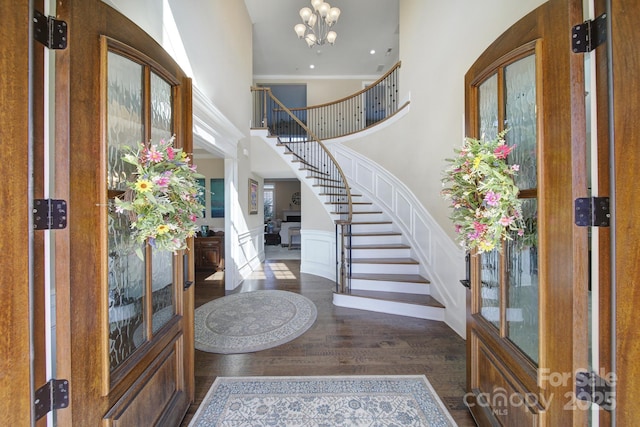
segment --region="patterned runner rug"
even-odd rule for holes
[[[456,426],[455,422],[424,375],[418,376],[335,376],[313,377],[218,377],[212,386],[189,425],[194,427],[211,426],[303,426],[307,427],[362,426],[433,426]]]
[[[207,352],[229,354],[253,352],[278,346],[299,337],[313,325],[317,316],[316,305],[306,297],[292,292],[277,290],[260,290],[229,295],[209,302],[195,309],[195,348]]]

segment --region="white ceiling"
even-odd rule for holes
[[[254,77],[268,76],[273,77],[292,77],[296,76],[317,77],[379,76],[392,67],[398,60],[399,30],[399,0],[329,0],[330,5],[341,9],[341,16],[333,28],[338,35],[334,46],[326,45],[309,48],[303,40],[298,39],[293,29],[295,25],[301,22],[299,11],[302,7],[310,6],[309,0],[244,0],[253,25],[253,71]],[[369,53],[373,48],[376,52],[373,56]],[[310,69],[309,64],[314,64],[316,69]]]
[[[293,27],[300,22],[299,9],[311,5],[309,0],[244,0],[253,25],[253,78],[309,79],[318,78],[359,78],[369,80],[379,77],[387,71],[399,60],[399,0],[329,0],[330,5],[341,9],[340,18],[333,28],[338,34],[335,44],[309,48],[303,40],[298,39]],[[296,174],[265,144],[252,143],[252,159],[260,159],[250,165],[253,172],[265,178],[293,178]],[[212,157],[210,153],[196,146],[193,153],[197,157]],[[315,69],[309,69],[311,64],[315,65]],[[375,54],[369,53],[373,49]]]

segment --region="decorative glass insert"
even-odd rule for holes
[[[173,269],[173,254],[153,251],[151,260],[141,260],[135,252],[145,253],[144,246],[133,241],[130,225],[133,219],[125,214],[117,213],[113,201],[114,197],[123,197],[127,182],[134,179],[135,168],[122,160],[125,146],[134,147],[145,139],[144,66],[114,52],[108,52],[107,100],[108,104],[107,167],[107,185],[109,197],[108,237],[109,299],[109,345],[111,370],[117,369],[142,343],[148,340],[146,319],[151,319],[153,332],[163,327],[175,313]],[[150,133],[152,142],[170,138],[173,133],[173,103],[172,86],[157,74],[151,71],[150,84],[146,89],[150,95],[150,106],[151,126]],[[143,311],[150,281],[152,315]],[[151,261],[152,279],[147,278],[147,261]]]
[[[480,314],[486,319],[498,328],[500,327],[500,254],[497,249],[479,255],[481,264],[481,274],[480,272],[481,285],[480,289],[481,295],[481,303]]]
[[[538,359],[539,327],[538,316],[539,300],[538,261],[537,240],[538,236],[537,223],[537,199],[524,199],[522,209],[526,226],[524,236],[519,236],[514,233],[513,240],[507,242],[508,280],[507,322],[509,339],[515,344],[530,358],[537,363]]]
[[[152,332],[155,333],[167,323],[175,313],[173,289],[173,253],[166,251],[158,251],[154,249],[152,253]]]
[[[141,142],[143,138],[143,67],[139,64],[112,52],[108,52],[108,119],[107,139],[108,143],[108,165],[107,186],[109,190],[125,190],[127,181],[132,179],[132,174],[136,171],[134,166],[122,160],[123,146],[130,146]]]
[[[140,341],[134,340],[134,332],[138,330],[145,334],[143,310],[143,301],[145,294],[145,263],[135,253],[136,248],[140,247],[131,236],[130,219],[127,215],[116,212],[113,197],[121,195],[126,188],[126,182],[131,179],[134,171],[134,167],[122,160],[123,146],[135,144],[141,141],[143,133],[142,119],[143,115],[143,69],[141,65],[113,52],[108,52],[108,129],[107,184],[109,196],[108,217],[108,248],[109,340],[110,366],[112,370],[116,368],[126,360],[139,345]]]
[[[162,139],[168,140],[173,134],[172,123],[173,112],[172,109],[172,89],[171,85],[155,73],[151,72],[151,137],[151,142],[158,142]]]
[[[497,92],[498,83],[497,74],[494,74],[482,83],[478,88],[479,100],[480,130],[479,139],[491,140],[496,138],[499,131],[498,126],[498,90]]]
[[[530,55],[505,67],[504,76],[505,108],[505,126],[509,131],[506,136],[506,140],[509,145],[516,145],[514,149],[508,158],[509,163],[519,165],[519,171],[515,178],[515,183],[521,190],[537,188],[537,162],[536,89],[535,55]]]

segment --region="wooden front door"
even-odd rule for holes
[[[620,0],[611,2],[610,18],[611,32],[609,54],[612,58],[611,83],[613,90],[610,104],[603,102],[603,109],[609,104],[614,116],[608,127],[605,114],[602,122],[603,133],[609,132],[612,137],[613,151],[612,176],[615,180],[612,193],[615,226],[612,230],[613,259],[615,292],[611,294],[614,301],[615,334],[611,359],[615,361],[616,395],[615,421],[617,426],[637,425],[640,406],[638,395],[640,388],[640,334],[638,310],[640,306],[640,287],[637,282],[640,275],[640,215],[636,206],[640,173],[640,128],[636,122],[640,114],[640,56],[636,48],[640,42],[640,33],[637,28],[637,20],[640,15],[640,3],[635,0]],[[598,74],[603,81],[597,85],[607,85],[605,72]],[[604,54],[601,60],[606,61]]]
[[[589,370],[588,351],[588,228],[574,225],[574,199],[588,196],[587,181],[584,58],[571,52],[570,24],[582,22],[582,1],[566,0],[550,0],[526,16],[496,40],[474,64],[466,75],[466,134],[476,138],[494,138],[501,130],[508,129],[506,142],[514,147],[508,161],[520,167],[515,180],[520,190],[526,227],[523,235],[514,234],[499,250],[472,256],[472,269],[468,324],[468,395],[466,401],[479,425],[584,425],[588,419],[587,406],[578,404],[575,392],[576,372]]]
[[[163,49],[140,29],[116,11],[99,0],[58,1],[57,16],[69,26],[68,48],[56,55],[56,182],[62,197],[68,200],[68,243],[56,251],[57,376],[70,381],[70,406],[56,414],[58,425],[117,426],[178,425],[193,398],[193,289],[185,289],[184,283],[193,278],[193,258],[190,254],[157,251],[132,240],[129,217],[115,210],[114,197],[122,194],[135,170],[122,159],[126,147],[136,147],[138,143],[176,137],[175,145],[191,153],[191,82]]]

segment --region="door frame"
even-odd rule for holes
[[[35,79],[34,60],[34,50],[38,49],[33,40],[31,31],[34,2],[14,2],[10,0],[0,0],[1,10],[10,10],[0,30],[5,41],[0,48],[0,101],[3,107],[0,112],[0,137],[3,152],[12,160],[0,162],[0,172],[3,177],[3,184],[0,188],[0,199],[6,216],[0,223],[0,231],[3,237],[0,246],[3,258],[3,281],[0,287],[0,297],[3,301],[0,348],[2,359],[0,382],[0,408],[3,414],[3,422],[8,425],[27,426],[34,422],[33,403],[36,377],[40,377],[29,356],[34,349],[31,344],[31,335],[34,331],[34,316],[32,304],[35,297],[34,281],[31,271],[31,256],[34,234],[31,224],[32,199],[34,194],[31,177],[35,134],[33,119],[35,114],[31,102],[32,96],[31,79]]]
[[[612,371],[616,377],[615,388],[616,398],[615,423],[622,426],[635,424],[640,410],[640,402],[637,398],[637,393],[640,388],[640,329],[638,325],[637,309],[640,305],[640,295],[638,281],[640,274],[639,249],[640,235],[640,214],[635,207],[637,200],[637,186],[640,181],[640,129],[637,125],[637,119],[640,115],[640,82],[637,77],[640,72],[640,57],[637,53],[637,46],[640,41],[640,34],[637,30],[637,20],[640,15],[640,3],[634,0],[609,1],[610,32],[607,41],[612,71],[610,84],[613,89],[612,100],[608,112],[614,114],[609,123],[608,136],[613,145],[609,154],[612,161],[611,185],[612,230],[611,242],[612,246],[611,259],[614,271],[611,277],[612,284],[613,330],[615,334],[612,344]]]

